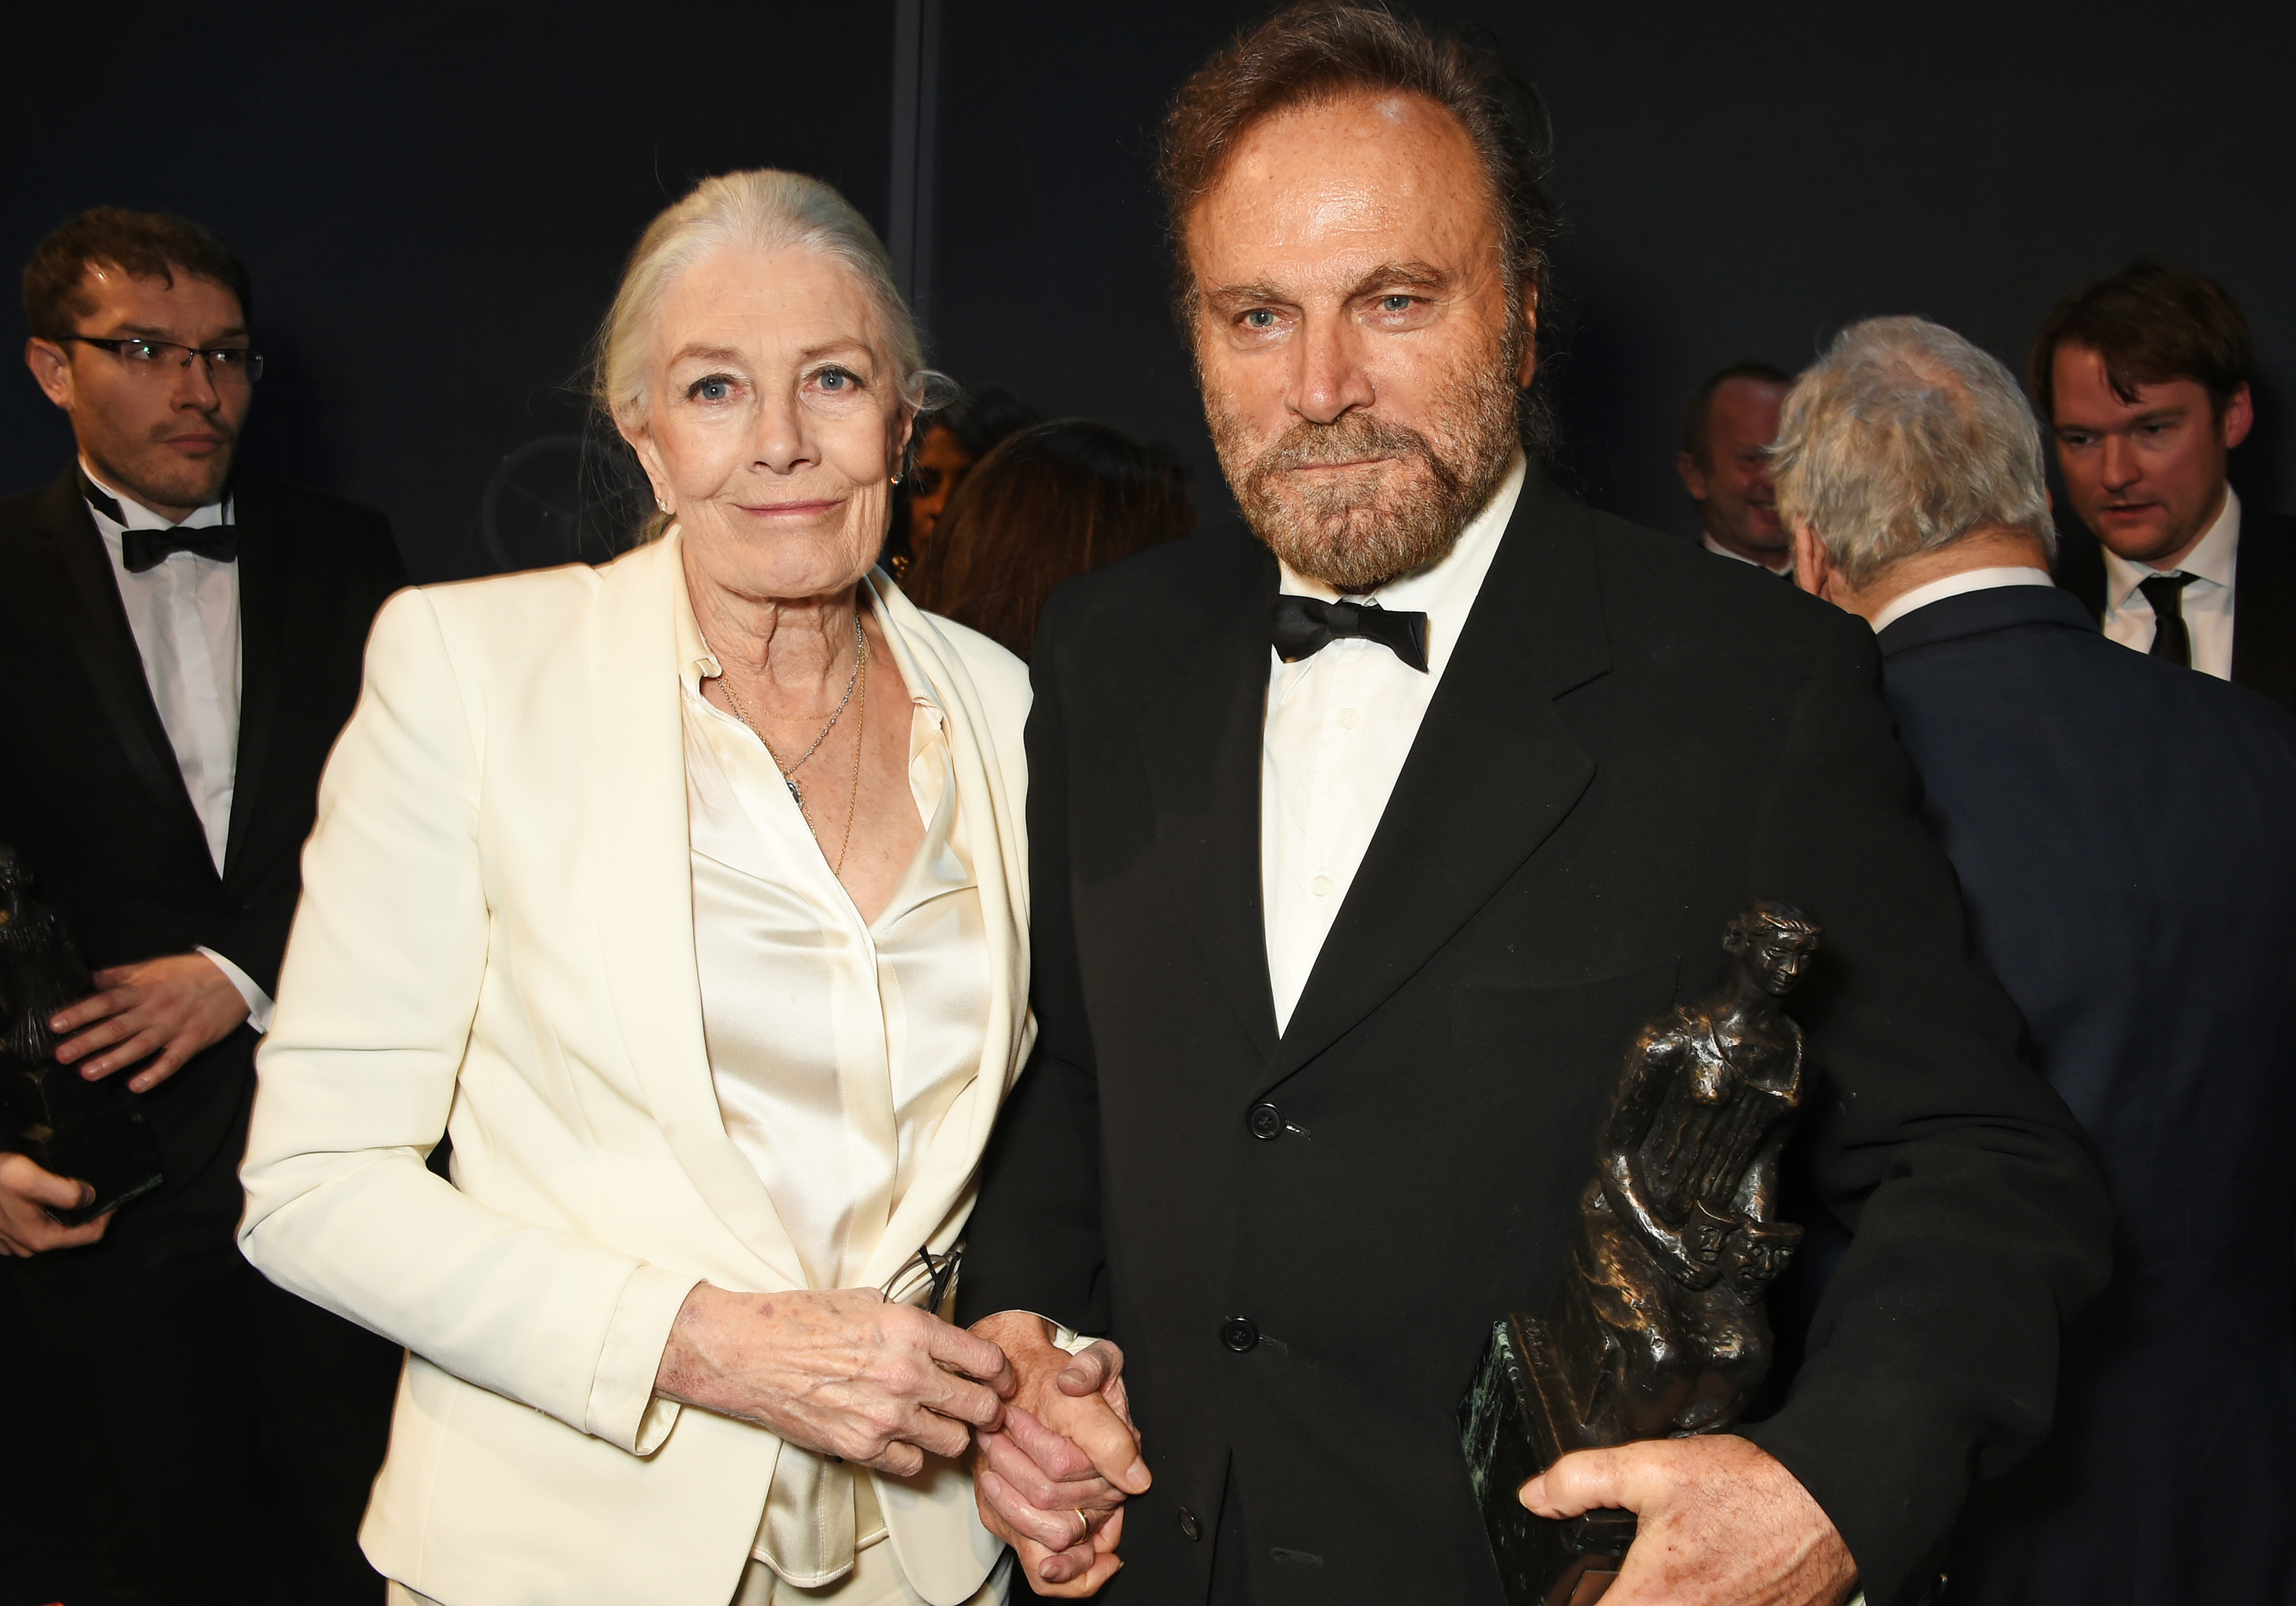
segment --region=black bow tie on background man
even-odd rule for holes
[[[1312,597],[1279,594],[1271,600],[1269,636],[1275,651],[1287,663],[1311,656],[1335,639],[1350,636],[1387,645],[1404,664],[1423,673],[1429,671],[1426,613],[1385,610],[1374,603],[1323,601]]]
[[[170,555],[178,551],[223,562],[235,561],[236,529],[229,524],[194,529],[175,528],[161,529],[123,528],[121,561],[129,573],[143,573],[159,566]],[[81,474],[82,495],[93,509],[119,526],[128,523],[119,502]]]

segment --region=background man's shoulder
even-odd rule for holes
[[[1548,505],[1549,517],[1575,531],[1593,553],[1604,619],[1616,645],[1672,659],[1715,657],[1807,660],[1814,654],[1874,658],[1872,631],[1863,621],[1801,591],[1792,578],[1713,553],[1680,537],[1649,529],[1557,493]]]
[[[363,502],[269,476],[244,471],[234,475],[231,489],[238,508],[258,512],[296,533],[308,531],[367,541],[391,539],[387,516],[379,509]]]

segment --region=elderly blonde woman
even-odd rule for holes
[[[959,1464],[972,1429],[998,1427],[1013,1379],[1000,1350],[937,1317],[983,1143],[1029,1046],[1021,728],[1029,693],[1020,663],[984,637],[919,612],[872,567],[925,380],[914,332],[868,225],[828,186],[786,173],[714,177],[654,222],[637,248],[600,340],[600,400],[644,468],[660,511],[644,544],[618,561],[401,593],[375,624],[363,698],[329,766],[244,1164],[244,1252],[275,1281],[408,1347],[390,1446],[361,1536],[398,1599],[477,1606],[529,1603],[1001,1601],[1004,1572]],[[1061,1520],[1090,1526],[1098,1502],[1086,1477]],[[443,1131],[452,1137],[452,1185],[425,1168]]]

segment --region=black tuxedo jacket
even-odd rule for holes
[[[242,702],[233,811],[220,876],[152,696],[110,561],[72,472],[44,489],[0,502],[0,840],[13,844],[38,877],[34,890],[68,922],[93,969],[211,946],[272,993],[299,890],[299,849],[313,823],[320,769],[360,690],[364,644],[376,609],[406,578],[383,516],[357,504],[244,472],[233,480],[242,618]],[[242,1135],[255,1035],[242,1026],[144,1097],[173,1191]]]
[[[1793,900],[1825,926],[1821,959],[1793,1000],[1823,1077],[1808,1106],[1819,1183],[1858,1236],[1828,1295],[1791,1404],[1755,1431],[1833,1515],[1881,1606],[1923,1588],[1972,1472],[2006,1467],[2046,1430],[2062,1322],[2105,1281],[2110,1227],[2101,1182],[2070,1116],[2017,1057],[2018,1016],[1972,961],[1953,876],[1916,814],[1914,780],[1877,692],[1879,660],[1866,627],[1761,573],[1589,511],[1533,475],[1287,1032],[1275,1033],[1259,908],[1260,760],[1275,561],[1241,535],[1201,534],[1070,584],[1052,600],[1033,655],[1030,820],[1038,1049],[988,1155],[960,1288],[965,1318],[1022,1307],[1119,1340],[1155,1485],[1127,1519],[1121,1601],[1501,1602],[1452,1417],[1497,1317],[1546,1307],[1564,1270],[1599,1130],[1636,1025],[1721,978],[1725,924],[1756,896]],[[1242,1354],[1226,1341],[1236,1316],[1260,1336]]]
[[[2243,504],[2234,578],[2233,683],[2250,687],[2287,709],[2296,711],[2296,519]],[[2095,621],[2102,622],[2106,606],[2106,575],[2102,549],[2095,536],[2076,520],[2061,521],[2055,573],[2058,584],[2079,599]]]
[[[2096,1141],[2120,1221],[2113,1288],[2070,1340],[2056,1430],[2040,1454],[1975,1495],[1953,1567],[1954,1599],[2032,1606],[2117,1600],[2283,1602],[2295,1599],[2296,1420],[2296,1175],[2286,1151],[2296,1120],[2296,719],[2248,692],[2123,649],[2102,638],[2078,601],[2052,587],[2009,587],[1948,598],[1917,610],[1882,632],[1886,696],[1925,788],[1924,807],[1958,873],[1981,951],[2030,1022],[2038,1064]]]

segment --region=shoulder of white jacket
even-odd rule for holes
[[[964,668],[992,717],[1014,713],[1024,718],[1032,695],[1028,664],[996,641],[947,617],[911,607],[910,615],[918,627],[936,635],[947,656]]]
[[[579,630],[594,608],[609,571],[581,563],[562,567],[423,586],[415,590],[437,623],[437,628],[459,657],[471,652],[491,659],[508,650],[523,651]]]

